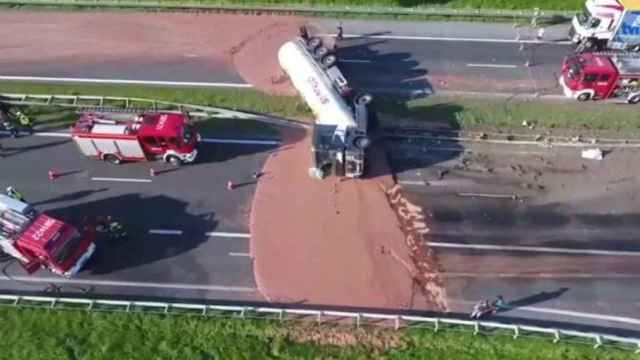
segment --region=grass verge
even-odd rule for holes
[[[0,308],[0,331],[3,335],[3,346],[0,359],[110,359],[319,359],[437,359],[478,360],[518,359],[523,360],[546,359],[583,360],[597,359],[612,360],[635,358],[632,353],[614,348],[594,349],[587,345],[567,343],[553,344],[550,339],[521,338],[517,340],[501,335],[475,336],[467,332],[435,332],[427,329],[396,332],[388,329],[373,328],[365,330],[339,326],[286,323],[282,324],[266,321],[221,319],[206,319],[188,316],[167,316],[146,314],[90,313],[82,311],[55,311],[39,309]]]
[[[391,124],[402,124],[402,119],[409,119],[414,124],[440,123],[446,125],[452,129],[479,130],[487,128],[505,130],[522,129],[523,121],[536,124],[536,130],[602,131],[623,133],[625,135],[640,135],[640,114],[635,106],[598,103],[557,102],[526,100],[512,100],[438,96],[401,103],[382,98],[377,100],[377,108]],[[269,114],[292,118],[311,118],[311,113],[300,99],[293,97],[266,95],[254,90],[146,87],[142,86],[46,84],[16,83],[0,83],[0,93],[62,94],[118,96],[139,97],[186,103],[224,107]],[[251,123],[244,120],[226,120],[201,125],[210,126],[211,130],[237,128],[244,131],[252,130]],[[73,120],[72,110],[69,115],[68,122]]]

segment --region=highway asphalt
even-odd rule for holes
[[[51,137],[24,137],[16,139],[2,139],[6,156],[0,159],[3,168],[0,187],[13,186],[23,192],[30,203],[56,217],[77,225],[84,216],[111,216],[123,223],[131,234],[129,241],[119,245],[101,241],[93,258],[78,278],[63,286],[63,290],[73,292],[88,288],[87,280],[95,287],[91,293],[120,294],[211,299],[257,300],[259,296],[255,291],[248,237],[233,237],[233,233],[248,233],[248,219],[255,182],[251,172],[259,171],[273,145],[201,144],[197,163],[176,168],[163,163],[131,163],[115,166],[83,157],[69,138]],[[17,263],[6,263],[0,283],[0,288],[8,290],[17,288],[36,291],[44,289],[49,278],[57,278],[46,271],[39,271],[38,278],[46,280],[21,279],[26,275]],[[47,173],[51,169],[62,175],[53,181],[48,180]],[[227,190],[227,180],[243,185],[231,191]],[[156,170],[156,176],[150,177],[151,166]],[[180,234],[166,234],[167,230]],[[23,280],[12,281],[13,276]]]
[[[481,298],[491,299],[500,294],[518,306],[499,315],[509,318],[521,318],[598,326],[614,329],[622,329],[637,336],[640,323],[640,288],[633,285],[640,277],[640,245],[636,242],[640,224],[635,201],[634,177],[619,169],[637,156],[638,149],[613,150],[619,154],[604,160],[609,164],[587,161],[579,158],[580,149],[458,143],[439,144],[426,141],[403,145],[395,141],[389,149],[399,181],[409,193],[409,199],[424,208],[430,228],[425,245],[434,249],[442,266],[445,285],[454,311],[466,312]],[[510,166],[519,166],[534,175],[521,174]]]

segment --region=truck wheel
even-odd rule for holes
[[[314,50],[320,46],[322,45],[322,41],[320,38],[316,37],[312,37],[307,41],[307,45],[309,49]]]
[[[319,58],[321,58],[323,57],[329,53],[329,49],[323,46],[319,46],[315,51],[315,55]]]
[[[117,165],[121,163],[121,161],[116,155],[112,154],[107,154],[103,157],[104,161],[105,161],[112,164]]]
[[[335,64],[337,60],[337,58],[335,55],[331,54],[328,55],[322,58],[322,64],[327,68],[329,68]]]
[[[588,93],[583,93],[579,95],[578,94],[577,100],[582,102],[587,101],[591,99],[591,95]]]
[[[361,136],[354,139],[354,145],[358,148],[362,150],[363,150],[368,147],[371,143],[371,141],[368,137],[364,136]]]
[[[369,94],[361,94],[363,95],[359,95],[356,99],[356,103],[359,105],[366,105],[370,103],[372,101],[373,97]]]
[[[640,103],[640,95],[634,95],[628,99],[628,103],[631,104],[636,104]]]
[[[177,156],[171,155],[167,157],[167,162],[174,166],[179,166],[183,163],[182,162]]]

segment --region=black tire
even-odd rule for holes
[[[362,150],[366,149],[371,143],[371,139],[369,137],[365,136],[358,136],[360,137],[356,137],[353,142],[356,147]]]
[[[174,166],[178,166],[182,165],[182,162],[177,156],[171,155],[169,156],[168,156],[166,161],[172,165]]]
[[[640,95],[634,95],[628,99],[628,103],[631,104],[636,104],[640,103]]]
[[[581,93],[577,98],[577,100],[583,102],[587,101],[591,99],[591,95],[588,93]]]
[[[323,57],[329,53],[329,49],[323,46],[319,46],[315,51],[315,55],[319,58],[321,58]]]
[[[316,37],[311,37],[307,42],[307,47],[312,50],[314,50],[321,46],[322,45],[322,41],[320,38]]]
[[[333,54],[330,54],[323,57],[321,63],[327,68],[329,68],[334,65],[337,61],[337,57]]]
[[[116,156],[117,155],[111,154],[106,154],[103,159],[104,159],[104,161],[109,163],[112,164],[117,165],[121,164],[121,159]]]

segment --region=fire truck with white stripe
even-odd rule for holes
[[[97,113],[90,112],[84,113],[72,128],[72,138],[82,153],[87,156],[114,164],[119,164],[126,161],[139,161],[162,160],[176,166],[186,163],[191,163],[195,161],[197,154],[197,145],[201,138],[190,122],[187,114],[178,112],[148,112],[137,115],[122,113]]]
[[[95,249],[95,229],[91,226],[84,227],[81,231],[68,224],[38,212],[28,204],[4,195],[0,195],[0,251],[18,260],[28,273],[32,273],[41,268],[46,268],[54,273],[67,277],[71,277],[78,273],[93,254]]]

